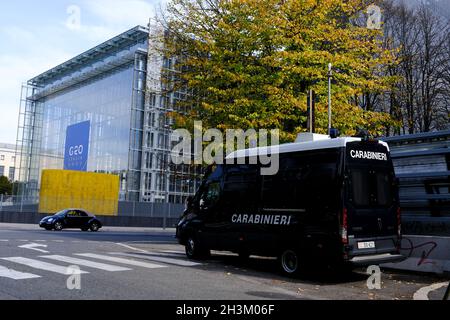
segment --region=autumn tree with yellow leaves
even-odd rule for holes
[[[172,0],[168,5],[164,18],[166,55],[177,56],[178,69],[183,70],[175,79],[174,86],[188,86],[190,94],[187,101],[181,102],[190,106],[190,112],[175,114],[179,126],[189,127],[193,120],[202,120],[205,127],[224,129],[236,128],[249,129],[280,129],[282,141],[293,141],[298,133],[306,131],[307,115],[307,94],[310,89],[315,90],[318,96],[316,123],[317,132],[326,134],[328,125],[327,106],[328,63],[333,63],[333,126],[346,135],[353,135],[359,127],[367,128],[373,135],[382,135],[387,127],[395,125],[388,114],[363,110],[358,104],[359,97],[366,93],[387,91],[392,80],[382,71],[393,61],[391,52],[382,49],[383,31],[367,28],[366,8],[375,1],[352,0]]]

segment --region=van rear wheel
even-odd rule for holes
[[[292,276],[298,274],[300,269],[300,261],[298,251],[294,249],[285,249],[281,254],[279,259],[281,268],[283,272],[287,275]]]
[[[185,247],[186,255],[189,259],[201,259],[209,256],[210,254],[210,250],[207,250],[209,249],[203,247],[196,237],[192,236],[189,236],[186,241]]]

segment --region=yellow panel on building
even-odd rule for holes
[[[63,170],[43,170],[42,174],[39,207],[39,212],[48,214],[57,212],[64,209],[71,208],[77,208],[84,209],[96,215],[116,216],[118,211],[119,183],[119,176],[114,175]]]

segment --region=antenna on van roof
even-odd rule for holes
[[[331,84],[333,73],[332,69],[332,65],[330,62],[328,65],[328,108],[328,132],[330,135],[331,136],[332,125],[332,121],[331,98]]]

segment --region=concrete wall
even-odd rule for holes
[[[384,138],[381,139],[389,144],[396,174],[399,179],[399,189],[402,213],[412,215],[419,217],[450,217],[450,130],[435,132],[425,133]]]
[[[405,235],[402,241],[401,253],[409,258],[399,263],[391,263],[385,264],[382,266],[386,267],[403,270],[438,273],[450,272],[450,237],[425,236],[411,235]]]

